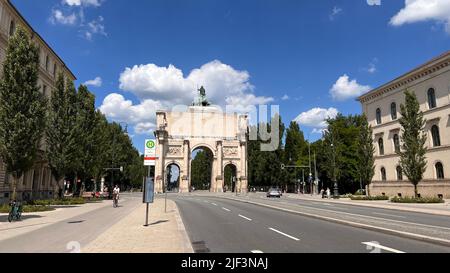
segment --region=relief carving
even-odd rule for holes
[[[170,146],[168,149],[168,155],[171,156],[182,156],[182,147],[178,146]]]
[[[224,147],[223,150],[224,156],[227,157],[233,157],[238,156],[238,148],[236,147]]]

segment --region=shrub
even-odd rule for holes
[[[26,205],[23,208],[23,212],[25,213],[36,212],[40,212],[51,211],[55,209],[48,206],[40,206],[30,205]],[[0,213],[9,213],[11,208],[10,207],[9,205],[3,205],[1,206],[0,207]]]
[[[389,197],[387,196],[353,196],[352,195],[351,200],[360,201],[374,201],[389,200]]]
[[[64,199],[60,199],[42,200],[38,200],[32,201],[29,203],[30,205],[45,206],[49,206],[74,205],[78,205],[85,204],[86,202],[86,200],[82,198],[66,198]]]
[[[425,197],[421,198],[407,197],[395,197],[391,199],[391,202],[396,203],[423,203],[427,204],[438,203],[444,203],[446,202],[442,199],[435,197]]]
[[[351,198],[352,196],[352,194],[344,194],[346,195],[341,195],[340,198]]]

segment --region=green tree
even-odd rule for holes
[[[414,186],[415,197],[418,198],[418,184],[423,179],[423,175],[426,170],[427,161],[425,155],[427,151],[425,145],[427,137],[424,132],[425,122],[423,113],[420,109],[419,103],[415,94],[405,90],[405,105],[401,104],[401,113],[402,117],[399,121],[402,127],[402,134],[401,138],[402,144],[402,149],[399,153],[400,157],[400,165],[403,171],[410,181]]]
[[[358,141],[358,170],[362,184],[368,186],[368,196],[370,196],[370,189],[369,187],[371,183],[375,173],[375,162],[374,157],[375,149],[372,136],[373,132],[372,128],[369,124],[365,115],[363,115],[360,130]]]
[[[305,141],[304,135],[299,126],[297,122],[292,121],[289,127],[286,131],[286,137],[284,151],[284,164],[288,165],[305,166],[309,166],[308,147],[308,143],[309,142]],[[301,176],[302,171],[299,169],[289,169],[285,171],[288,184],[294,182]]]
[[[0,153],[5,164],[7,172],[13,175],[13,191],[12,198],[16,200],[16,189],[17,181],[24,173],[32,168],[42,141],[45,124],[46,101],[38,86],[38,78],[39,56],[38,49],[30,39],[26,31],[19,25],[14,35],[10,38],[3,67],[3,73],[0,83]]]
[[[211,185],[212,165],[212,154],[207,150],[200,150],[192,161],[191,168],[191,176],[192,186],[198,189],[205,189],[204,185]]]

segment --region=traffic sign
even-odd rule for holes
[[[155,166],[156,164],[156,140],[152,139],[149,139],[145,140],[145,146],[144,161],[144,165],[147,166]]]

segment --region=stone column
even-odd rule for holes
[[[242,193],[246,193],[247,191],[248,186],[247,175],[247,143],[243,141],[241,141],[240,144],[240,151],[241,149],[240,155],[241,173],[239,187],[239,192]]]
[[[190,164],[189,165],[190,159],[189,161],[190,155],[190,151],[189,142],[188,140],[184,140],[183,147],[183,165],[184,165],[180,175],[180,193],[186,193],[190,192],[191,183],[190,182],[189,174]]]
[[[223,168],[223,142],[221,141],[217,141],[217,155],[216,174],[216,182],[217,192],[223,193],[221,192],[223,192],[224,185]]]
[[[163,192],[164,174],[164,162],[165,160],[164,155],[164,151],[165,147],[163,137],[162,139],[158,138],[157,154],[158,156],[156,163],[155,170],[155,186],[154,184],[155,193],[161,193]]]

